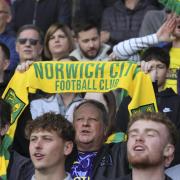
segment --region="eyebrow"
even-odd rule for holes
[[[145,131],[146,132],[152,131],[158,134],[159,135],[160,134],[158,130],[150,128],[146,128]],[[131,129],[133,130],[129,130],[128,133],[128,134],[134,132],[139,132],[139,130],[137,129]]]

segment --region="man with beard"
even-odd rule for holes
[[[136,180],[140,179],[145,180],[171,180],[164,172],[164,168],[168,166],[171,162],[173,158],[174,154],[175,146],[177,139],[177,131],[175,127],[169,119],[165,115],[158,113],[147,112],[143,113],[135,114],[131,119],[128,128],[128,132],[127,151],[129,163],[132,165],[132,174],[121,179],[124,180]]]
[[[75,39],[77,43],[77,48],[69,55],[79,60],[95,60],[100,61],[109,60],[108,53],[110,50],[110,46],[105,44],[101,44],[100,39],[100,32],[97,25],[93,22],[89,22],[81,22],[77,24],[76,25],[74,29],[75,37]]]

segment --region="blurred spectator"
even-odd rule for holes
[[[142,22],[139,34],[139,36],[143,36],[151,34],[156,32],[168,17],[168,16],[172,12],[167,9],[162,9],[164,10],[151,10],[146,13]]]
[[[10,53],[8,48],[5,44],[1,43],[0,44],[0,95],[1,97],[3,93],[13,73],[14,72],[9,71],[8,68],[10,61]]]
[[[131,119],[128,127],[128,131],[127,152],[128,160],[132,167],[132,174],[128,175],[120,180],[137,180],[135,179],[143,180],[147,179],[160,180],[173,180],[166,175],[165,174],[165,168],[168,167],[172,160],[173,160],[176,142],[177,142],[177,131],[175,127],[169,120],[167,117],[159,113],[145,112],[147,113],[136,113]]]
[[[73,148],[73,144],[75,136],[75,131],[71,123],[66,120],[63,116],[52,113],[47,113],[33,120],[27,125],[25,131],[26,131],[26,135],[30,141],[29,149],[31,157],[35,170],[35,172],[31,180],[50,179],[72,180],[69,173],[65,171],[65,161],[66,157],[70,154]]]
[[[44,45],[44,54],[46,59],[51,60],[60,60],[64,58],[68,57],[69,53],[74,49],[74,40],[72,36],[72,34],[68,26],[58,23],[54,23],[56,24],[52,24],[48,29],[45,36]]]
[[[149,5],[149,2],[146,0],[128,0],[122,1],[124,0],[118,0],[113,6],[106,9],[103,14],[101,30],[101,41],[104,43],[109,43],[113,45],[124,40],[128,39],[132,37],[136,37],[138,36],[141,23],[145,14],[148,10],[157,9],[153,6]]]
[[[20,60],[20,63],[30,60],[28,61],[36,61],[41,59],[42,47],[43,41],[43,37],[42,33],[40,29],[34,25],[24,25],[18,30],[17,34],[16,47],[16,51],[18,52]]]
[[[86,21],[90,19],[94,21],[98,24],[99,28],[101,26],[101,22],[102,16],[104,9],[108,7],[113,5],[117,0],[74,0],[73,13],[73,24],[79,21],[80,20]]]
[[[43,40],[43,36],[42,33],[40,29],[34,25],[25,25],[21,27],[17,33],[16,49],[19,54],[20,59],[20,63],[30,61],[34,61],[41,60],[41,56]],[[28,142],[26,138],[25,140],[24,128],[26,124],[26,122],[30,119],[32,119],[29,108],[29,106],[27,106],[21,115],[19,120],[17,126],[14,138],[13,147],[15,150],[17,152],[24,156],[29,156],[28,146]]]
[[[12,71],[15,69],[19,61],[19,58],[17,53],[15,49],[15,36],[14,32],[10,29],[9,24],[11,22],[12,16],[11,12],[10,7],[6,1],[4,0],[0,0],[0,42],[4,43],[9,49],[10,51],[10,63],[8,69]]]
[[[110,50],[110,46],[105,44],[102,44],[100,41],[100,34],[99,29],[95,23],[91,21],[82,22],[84,21],[77,23],[74,29],[75,35],[75,39],[77,43],[77,48],[69,55],[79,60],[93,60],[100,61],[109,60],[108,53]]]
[[[14,30],[16,31],[22,26],[26,24],[33,24],[41,28],[44,33],[46,32],[50,25],[56,22],[64,23],[68,25],[72,24],[71,23],[71,0],[21,0],[16,0],[13,5],[13,21],[12,25]]]
[[[112,179],[116,177],[119,177],[129,172],[125,151],[126,153],[126,144],[122,142],[123,136],[120,141],[114,143],[104,144],[106,137],[108,121],[108,115],[106,110],[103,104],[97,101],[93,100],[86,100],[76,107],[74,112],[73,119],[73,124],[76,132],[75,141],[77,147],[74,148],[73,152],[69,158],[67,158],[66,166],[71,175],[75,180],[80,178],[85,179],[90,179],[97,180],[105,178]]]

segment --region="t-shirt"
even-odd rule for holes
[[[173,89],[177,94],[177,69],[179,69],[180,67],[180,48],[174,48],[172,47],[170,51],[170,67],[168,75],[167,73],[167,78],[165,88],[169,87],[173,88]]]
[[[92,174],[92,167],[95,156],[96,158],[97,152],[83,152],[79,151],[78,154],[78,156],[77,161],[74,162],[72,167],[70,173],[72,177],[72,178],[79,177],[86,177],[90,179],[92,178],[90,178]]]

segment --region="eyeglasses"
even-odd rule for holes
[[[31,39],[30,37],[30,39],[24,38],[19,38],[17,41],[22,45],[23,45],[28,41],[30,45],[36,46],[39,41],[40,40],[35,39]]]
[[[0,14],[8,14],[8,12],[3,10],[0,10]]]

